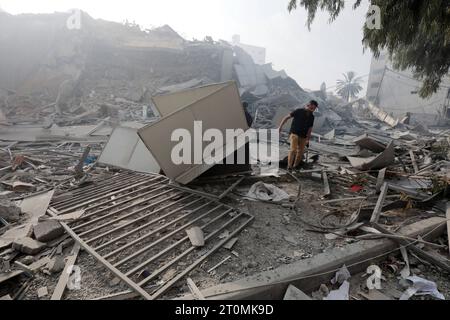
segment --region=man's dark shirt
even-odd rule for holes
[[[302,138],[307,138],[307,135],[310,128],[313,127],[314,123],[314,117],[312,113],[303,108],[299,108],[301,109],[297,109],[290,114],[293,119],[290,131],[290,133],[295,134]]]
[[[249,128],[250,126],[251,128],[253,121],[253,119],[249,112],[245,109],[244,109],[246,120]]]

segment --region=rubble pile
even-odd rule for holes
[[[219,40],[186,41],[168,26],[144,31],[139,26],[95,20],[82,12],[82,28],[76,31],[65,28],[66,14],[12,16],[0,12],[0,27],[6,36],[0,38],[0,45],[8,49],[8,58],[0,57],[0,98],[1,121],[0,128],[0,299],[151,299],[223,297],[233,299],[273,296],[273,288],[285,283],[287,299],[350,299],[356,296],[372,299],[388,296],[387,292],[354,289],[353,275],[371,264],[377,264],[390,274],[390,284],[404,286],[405,294],[395,295],[397,299],[413,299],[416,293],[428,293],[436,298],[449,297],[450,290],[445,288],[450,270],[448,232],[450,215],[449,194],[450,170],[450,129],[396,119],[363,99],[347,103],[322,91],[312,92],[302,88],[284,71],[273,70],[271,64],[259,65],[242,49]],[[192,120],[203,120],[211,128],[249,128],[241,102],[248,101],[254,128],[277,128],[282,118],[313,99],[319,102],[313,133],[303,167],[293,171],[284,171],[289,135],[287,130],[280,137],[280,171],[271,176],[261,174],[261,163],[211,174],[214,164],[172,165],[167,141],[170,130],[181,127],[191,128]],[[75,266],[82,270],[82,285],[68,284],[68,276],[77,272]],[[427,279],[430,269],[443,274],[443,279]],[[306,274],[310,280],[309,287],[296,288]],[[26,39],[38,39],[47,46],[31,46]],[[24,50],[23,43],[8,44],[15,38],[22,38],[30,50]]]

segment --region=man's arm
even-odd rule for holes
[[[292,117],[290,113],[289,115],[288,115],[284,118],[283,119],[280,124],[279,129],[278,127],[279,132],[281,132],[283,127],[288,120]]]
[[[309,149],[309,144],[313,128],[314,127],[310,127],[307,134],[307,146]]]
[[[309,143],[309,139],[310,140],[313,128],[314,127],[310,127],[307,134],[307,139]]]

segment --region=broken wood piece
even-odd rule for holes
[[[0,300],[13,300],[9,294],[1,297],[0,296]]]
[[[84,163],[89,154],[91,147],[89,144],[85,149],[80,159],[78,164],[75,167],[75,175],[77,176],[81,176],[83,173],[83,169]]]
[[[377,195],[379,193],[384,182],[386,172],[387,168],[384,168],[380,170],[378,174],[376,186],[376,191]]]
[[[381,189],[380,194],[373,212],[371,218],[370,222],[374,223],[378,222],[378,220],[381,214],[381,212],[389,186],[389,184],[388,183],[384,183]]]
[[[223,199],[225,197],[241,183],[245,178],[245,176],[244,176],[240,178],[234,183],[226,190],[219,196],[219,199]]]
[[[33,276],[33,270],[31,269],[27,266],[18,261],[14,261],[14,265],[15,263],[16,267],[25,272],[25,274],[26,274],[31,277]]]
[[[49,220],[68,221],[73,221],[79,219],[85,212],[84,208],[70,213],[60,215],[53,217],[52,216]]]
[[[330,189],[328,177],[326,172],[324,171],[322,174],[322,178],[324,186],[324,193],[323,197],[326,198],[330,197],[331,195],[331,191]]]
[[[199,227],[193,227],[191,228],[186,230],[186,232],[190,240],[192,245],[196,247],[201,247],[205,245],[204,236],[202,229]]]
[[[394,234],[387,234],[379,232],[380,233],[374,234],[369,234],[357,236],[356,238],[360,240],[374,239],[383,238],[398,239],[402,239],[411,241],[419,243],[423,243],[423,244],[437,249],[441,249],[445,247],[445,246],[437,244],[422,240],[423,239],[408,238],[410,237]]]
[[[412,162],[413,168],[415,173],[418,173],[419,171],[419,169],[415,158],[414,153],[411,149],[409,152],[409,154]]]
[[[67,284],[74,264],[75,264],[80,248],[80,247],[79,243],[75,243],[75,244],[72,250],[72,254],[67,260],[63,271],[60,277],[53,293],[51,297],[51,300],[61,300],[61,299],[63,295]]]
[[[393,240],[410,250],[417,254],[419,257],[424,259],[430,262],[444,270],[450,273],[450,264],[448,263],[442,258],[441,259],[437,256],[435,256],[421,249],[414,245],[414,242],[410,242],[406,240],[402,239],[393,238]],[[373,223],[373,227],[385,234],[389,234],[393,235],[393,233],[376,223]]]
[[[450,202],[447,202],[446,209],[447,228],[448,243],[449,249],[449,253],[450,251]]]
[[[213,271],[220,266],[230,259],[231,259],[231,256],[227,256],[227,257],[217,264],[211,268],[207,271],[209,273]]]
[[[226,249],[231,250],[232,248],[238,240],[238,238],[236,237],[232,239],[226,243],[223,247]]]
[[[190,291],[194,298],[194,300],[205,300],[205,299],[201,292],[192,279],[188,277],[187,280],[187,284]]]

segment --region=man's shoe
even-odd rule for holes
[[[294,170],[298,170],[302,169],[305,164],[302,160],[298,165],[294,167]]]

